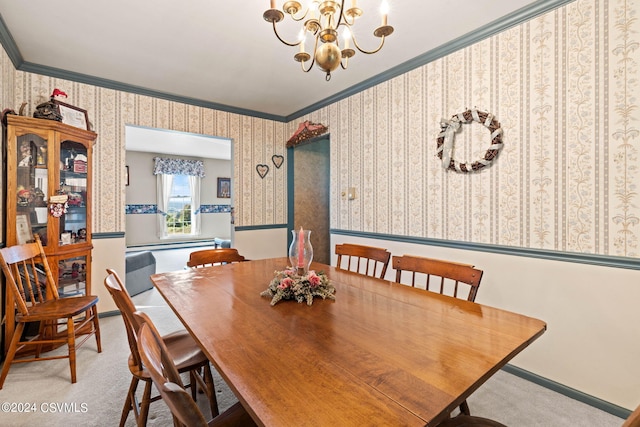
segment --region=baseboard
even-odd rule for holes
[[[593,407],[623,419],[627,419],[632,411],[595,397],[566,386],[515,366],[508,364],[501,369],[504,371],[531,382]]]
[[[111,310],[113,311],[102,312],[98,314],[98,317],[101,318],[105,318],[109,317],[118,316],[121,314],[119,310]]]
[[[175,242],[149,243],[151,244],[131,245],[126,247],[126,252],[128,253],[132,252],[149,251],[171,250],[176,249],[180,249],[204,247],[211,247],[215,246],[215,239],[209,239],[207,240],[198,240]]]

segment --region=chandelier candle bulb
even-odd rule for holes
[[[276,3],[275,0],[270,0],[270,7],[271,9],[275,9],[276,8],[275,3]]]
[[[388,24],[388,19],[389,6],[387,2],[383,1],[380,8],[380,11],[382,15],[382,26],[387,26]]]

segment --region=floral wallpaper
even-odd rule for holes
[[[640,3],[627,0],[578,0],[381,84],[310,114],[308,119],[328,125],[331,135],[331,228],[572,252],[639,257],[638,243],[640,215],[639,102],[640,23],[638,19]],[[436,141],[442,120],[471,108],[492,113],[502,124],[504,145],[497,160],[477,173],[459,173],[444,170],[436,154]],[[455,136],[453,157],[460,161],[473,161],[481,158],[491,142],[490,133],[482,124],[463,124]],[[350,202],[339,195],[349,187],[356,187],[361,197]]]
[[[94,151],[94,200],[93,215],[94,233],[125,232],[125,128],[127,124],[195,133],[229,138],[233,140],[235,225],[286,224],[286,163],[275,173],[270,173],[262,180],[255,171],[255,164],[268,164],[274,154],[286,155],[285,143],[290,134],[287,124],[183,104],[24,72],[16,71],[4,50],[0,49],[1,98],[3,107],[17,109],[23,101],[28,103],[26,113],[30,117],[38,104],[48,99],[54,88],[61,88],[69,95],[68,102],[88,110],[89,119],[98,136]]]
[[[98,136],[95,152],[95,190],[98,203],[94,208],[95,233],[124,231],[124,124],[132,124],[232,138],[233,142],[236,226],[256,226],[287,223],[286,162],[261,179],[255,170],[256,164],[269,164],[273,154],[286,155],[285,144],[301,120],[309,120],[327,125],[331,136],[331,227],[338,229],[473,242],[540,249],[632,257],[639,257],[638,242],[640,215],[640,160],[638,156],[640,119],[638,115],[640,42],[639,3],[631,0],[578,0],[286,124],[198,107],[16,71],[3,50],[0,55],[3,106],[17,108],[22,101],[28,102],[28,114],[57,87],[69,93],[69,102],[87,109]],[[435,153],[440,121],[471,108],[493,113],[502,125],[504,146],[493,166],[468,174],[445,171]],[[489,143],[489,132],[481,124],[464,124],[455,136],[453,156],[457,161],[473,161],[481,157]],[[355,187],[359,196],[353,201],[339,196],[347,187]]]

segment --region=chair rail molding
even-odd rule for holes
[[[568,252],[539,249],[468,242],[419,237],[395,235],[336,229],[331,229],[330,234],[343,235],[381,240],[395,241],[430,246],[437,246],[458,249],[493,253],[551,260],[617,268],[640,270],[640,259],[636,258],[605,255]]]

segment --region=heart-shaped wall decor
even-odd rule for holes
[[[259,164],[257,165],[256,166],[256,170],[258,174],[262,179],[266,176],[269,171],[269,166],[265,164]]]
[[[281,155],[273,155],[272,157],[272,161],[275,166],[275,167],[279,169],[282,166],[284,159],[285,158]]]

